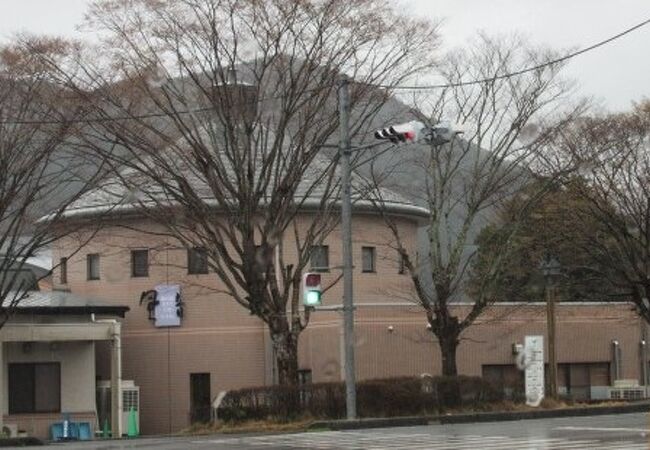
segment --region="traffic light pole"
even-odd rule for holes
[[[351,217],[351,151],[349,131],[349,93],[347,80],[344,76],[340,81],[338,87],[340,131],[340,143],[339,148],[341,165],[342,187],[341,225],[342,241],[343,267],[343,285],[344,291],[343,302],[344,338],[344,361],[346,395],[346,415],[348,420],[356,419],[357,415],[356,406],[356,390],[354,344],[354,311],[353,288],[352,240]]]

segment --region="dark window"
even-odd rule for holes
[[[65,257],[61,257],[63,258],[60,258],[59,268],[60,274],[60,283],[63,284],[67,284],[67,258]]]
[[[188,274],[208,274],[208,265],[207,252],[205,248],[200,247],[196,247],[188,250]]]
[[[149,251],[145,249],[139,250],[131,250],[131,259],[132,277],[148,277],[149,273]]]
[[[100,280],[100,254],[87,254],[87,280]]]
[[[362,272],[376,272],[376,265],[375,261],[376,257],[376,251],[375,247],[362,247]]]
[[[483,379],[489,382],[493,386],[503,392],[507,399],[514,399],[519,398],[524,395],[524,372],[520,370],[514,365],[503,364],[505,365],[482,365],[482,375]]]
[[[312,383],[312,370],[310,369],[299,369],[298,372],[298,378],[299,384],[300,386],[304,386]]]
[[[325,245],[321,245],[319,246],[312,246],[311,249],[310,258],[311,270],[315,271],[324,272],[329,272],[329,247]]]
[[[36,413],[47,413],[60,412],[60,363],[13,363],[8,365],[8,386],[9,414]]]
[[[211,418],[211,400],[210,377],[210,373],[190,373],[190,401],[191,423],[208,423]]]

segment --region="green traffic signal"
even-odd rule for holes
[[[321,294],[320,290],[306,290],[304,294],[304,297],[303,302],[305,306],[320,306],[321,304]]]

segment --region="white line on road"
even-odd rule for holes
[[[635,428],[613,427],[591,427],[569,426],[565,426],[563,427],[556,427],[555,430],[580,431],[593,431],[616,432],[620,432],[643,433],[650,433],[650,429],[642,428]]]

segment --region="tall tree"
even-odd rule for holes
[[[580,227],[576,231],[581,232],[582,251],[598,266],[608,268],[599,273],[636,305],[639,314],[650,323],[650,102],[646,99],[627,112],[587,117],[577,121],[560,136],[560,149],[566,158],[581,169],[579,179],[566,180],[582,200],[574,213],[580,221],[588,220],[598,225],[594,233]]]
[[[586,206],[578,191],[587,189],[575,175],[570,184],[563,184],[561,180],[555,180],[537,202],[531,206],[530,213],[518,221],[517,214],[529,200],[528,193],[540,190],[539,184],[547,183],[547,179],[540,179],[509,200],[500,208],[494,221],[482,229],[476,240],[478,254],[472,265],[468,288],[472,291],[483,289],[482,282],[486,277],[485,271],[492,270],[491,262],[503,248],[503,240],[511,239],[510,250],[498,270],[499,274],[490,288],[494,290],[490,295],[495,301],[516,302],[544,301],[544,280],[539,268],[540,263],[549,253],[561,262],[563,275],[557,286],[560,290],[559,297],[562,301],[611,301],[622,300],[622,292],[611,284],[602,274],[609,272],[610,268],[592,259],[584,249],[589,245],[584,238],[599,232],[600,226],[592,217],[575,214]],[[511,237],[513,227],[518,227],[518,231]],[[479,292],[473,292],[474,297]]]
[[[103,51],[93,54],[94,60],[82,59],[74,76],[62,70],[63,82],[88,100],[88,140],[109,151],[118,172],[119,193],[113,184],[111,201],[125,203],[164,226],[167,233],[187,248],[204,247],[211,269],[225,286],[225,293],[268,326],[276,357],[280,384],[297,383],[297,350],[299,337],[309,319],[308,310],[302,315],[299,297],[301,274],[308,263],[312,246],[320,243],[336,224],[336,199],[339,188],[336,161],[321,157],[323,145],[335,141],[338,124],[336,93],[338,79],[344,74],[351,80],[352,136],[362,132],[388,97],[374,86],[397,84],[432,66],[437,40],[436,25],[407,18],[382,0],[343,1],[339,0],[189,0],[185,1],[101,0],[94,3],[88,15],[89,23],[105,37]],[[308,210],[312,212],[302,227],[298,213]]]
[[[422,119],[431,127],[448,120],[464,131],[462,136],[450,135],[446,144],[435,138],[424,151],[416,151],[408,171],[419,172],[420,176],[409,175],[405,188],[413,195],[419,196],[430,211],[425,242],[420,248],[420,256],[409,253],[403,244],[399,231],[390,218],[386,218],[395,236],[396,246],[412,278],[414,290],[413,301],[421,306],[441,351],[443,375],[457,375],[456,353],[462,334],[493,301],[489,287],[495,280],[518,226],[513,226],[492,260],[484,262],[487,266],[479,289],[466,290],[468,270],[477,257],[475,238],[477,234],[493,217],[496,207],[516,194],[532,177],[531,167],[540,165],[544,156],[541,149],[562,125],[583,106],[575,104],[560,109],[570,94],[572,87],[559,77],[560,66],[543,64],[554,57],[551,52],[533,49],[520,39],[497,39],[481,36],[473,46],[453,53],[440,67],[440,74],[447,86],[430,94],[416,97]],[[533,192],[512,217],[515,224],[529,212],[530,206],[542,192]],[[519,76],[500,77],[523,67],[538,67]],[[375,171],[377,185],[390,176],[384,169]],[[407,163],[402,152],[397,170],[401,170]],[[455,308],[454,304],[462,300],[470,303],[464,308]],[[472,80],[484,80],[476,83],[465,83]],[[412,181],[426,180],[419,184]]]
[[[25,268],[29,260],[50,247],[51,242],[74,230],[58,227],[63,211],[93,185],[102,170],[101,160],[88,155],[74,138],[76,121],[82,113],[67,94],[53,84],[52,72],[42,62],[45,56],[48,60],[66,57],[70,49],[66,42],[55,39],[31,39],[29,49],[13,42],[0,48],[0,309],[0,328],[4,325],[35,283],[34,275]]]

